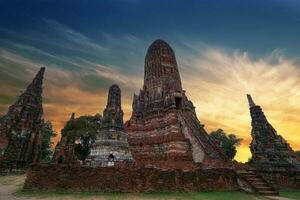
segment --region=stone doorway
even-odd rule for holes
[[[64,159],[62,155],[60,157],[59,155],[58,164],[62,164]]]
[[[112,154],[110,154],[108,157],[108,161],[112,162],[113,160],[114,162],[115,156]]]
[[[175,97],[175,99],[176,109],[179,110],[182,108],[182,98],[180,97]]]

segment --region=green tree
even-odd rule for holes
[[[300,156],[300,150],[299,150],[295,152],[299,158]]]
[[[41,162],[46,163],[50,162],[52,158],[53,150],[52,145],[53,147],[53,143],[50,139],[57,136],[57,134],[53,128],[52,123],[49,121],[48,121],[44,123],[44,130],[43,141],[41,151]]]
[[[100,127],[102,119],[101,115],[97,114],[94,116],[82,116],[78,118],[69,121],[66,125],[62,130],[61,133],[62,135],[66,135],[68,139],[68,142],[75,142],[75,146],[74,149],[76,157],[80,160],[85,160],[88,155],[90,154],[91,146],[96,137],[96,135]]]
[[[232,160],[236,154],[236,151],[237,153],[236,147],[239,146],[242,140],[242,138],[238,138],[236,135],[232,134],[227,134],[221,129],[217,129],[219,130],[213,131],[209,134],[209,136],[213,142],[214,141],[217,144],[224,153],[229,160]]]

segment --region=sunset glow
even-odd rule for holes
[[[265,8],[264,25],[259,24],[263,15],[251,3],[252,20],[239,11],[231,14],[230,9],[223,8],[228,12],[220,12],[215,16],[206,10],[218,11],[214,4],[198,8],[204,12],[189,8],[199,21],[190,18],[188,10],[183,7],[179,18],[176,14],[181,5],[176,6],[163,17],[160,11],[168,6],[164,4],[145,16],[140,10],[145,10],[146,6],[136,1],[127,1],[131,6],[124,5],[121,10],[115,1],[111,5],[106,3],[96,11],[90,7],[93,20],[89,21],[83,17],[79,19],[76,13],[71,12],[67,19],[62,13],[41,13],[35,6],[30,18],[23,17],[23,23],[27,24],[26,28],[0,23],[0,115],[4,115],[17,96],[29,83],[41,66],[46,66],[43,97],[44,118],[52,122],[56,131],[60,132],[73,111],[76,116],[102,114],[107,98],[108,87],[112,84],[119,84],[122,91],[122,106],[125,116],[125,121],[130,118],[133,93],[138,93],[143,84],[144,68],[144,58],[148,47],[154,39],[162,38],[170,44],[175,52],[183,86],[189,99],[193,101],[199,119],[208,133],[221,127],[227,133],[233,133],[244,139],[238,149],[236,160],[244,162],[250,158],[249,144],[251,140],[251,122],[246,94],[251,94],[256,104],[261,106],[271,124],[290,144],[294,150],[300,150],[300,85],[299,38],[293,29],[284,29],[287,23],[296,29],[300,28],[293,17],[299,17],[299,10],[292,9],[290,17],[284,19],[276,15],[278,7],[294,7],[291,2],[283,5],[278,2],[272,11],[264,2],[260,6]],[[120,16],[102,16],[101,12],[109,8],[120,12]],[[15,22],[16,18],[22,18],[25,14],[20,11],[19,16],[11,16],[11,21]],[[281,20],[275,27],[273,16]],[[7,11],[0,11],[0,15],[10,15]],[[241,11],[247,5],[239,5]],[[55,143],[59,140],[59,136],[53,139]],[[133,15],[130,10],[139,10]],[[140,21],[136,21],[137,16],[141,17]],[[128,23],[121,17],[128,18]],[[217,21],[224,18],[224,23]],[[282,38],[284,33],[287,38]],[[31,18],[37,19],[31,22]],[[177,20],[178,24],[172,21]]]

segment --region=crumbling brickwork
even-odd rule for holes
[[[202,163],[204,167],[220,166],[224,162],[224,158],[221,152],[210,140],[202,125],[197,118],[193,104],[187,97],[182,87],[174,51],[167,43],[161,40],[155,40],[148,49],[145,61],[145,69],[144,84],[143,88],[138,95],[134,95],[132,116],[126,124],[126,132],[128,133],[130,148],[135,161],[142,164],[157,166],[157,163],[165,163],[170,166],[170,162],[176,163],[181,161],[190,162],[190,167],[195,163]]]
[[[44,123],[43,119],[42,94],[42,87],[45,68],[42,67],[26,90],[20,95],[15,103],[9,107],[7,114],[0,119],[0,161],[1,165],[0,168],[3,170],[17,168],[26,168],[30,164],[39,162],[41,154],[41,147],[43,140],[43,127]]]
[[[123,116],[123,111],[121,107],[121,88],[117,85],[113,85],[109,88],[107,104],[105,109],[103,113],[103,120],[99,131],[96,136],[96,140],[92,146],[91,152],[86,161],[87,164],[94,167],[97,166],[113,165],[115,161],[126,160],[132,160],[132,158],[127,140],[127,135],[124,131]]]
[[[57,144],[55,148],[54,155],[53,153],[52,163],[59,164],[73,164],[77,163],[77,159],[75,156],[74,149],[75,143],[75,139],[74,137],[70,137],[70,135],[64,134],[63,134],[60,140]],[[75,113],[72,113],[72,114],[67,124],[70,123],[74,122],[75,118]]]
[[[279,189],[282,188],[289,188],[300,189],[300,171],[288,170],[290,171],[273,171],[261,169],[260,170],[256,170],[256,173],[260,175],[266,180],[270,183],[275,187]]]
[[[250,145],[250,149],[252,154],[252,157],[249,164],[259,169],[263,169],[273,171],[297,170],[300,171],[300,164],[295,153],[287,142],[282,136],[278,135],[276,131],[272,126],[267,120],[260,106],[256,105],[249,94],[247,96],[249,103],[252,122],[252,130],[251,134],[252,138],[252,141]]]

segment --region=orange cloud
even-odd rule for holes
[[[298,133],[300,121],[300,67],[291,60],[284,57],[275,51],[270,56],[258,59],[253,59],[246,53],[237,52],[229,53],[216,49],[208,49],[200,51],[197,57],[178,60],[183,86],[188,96],[193,102],[200,120],[208,132],[221,128],[228,133],[233,133],[244,139],[237,152],[236,159],[240,161],[247,161],[251,155],[249,149],[249,144],[251,140],[251,121],[246,96],[247,92],[252,94],[255,102],[262,107],[269,121],[274,127],[291,145],[295,150],[300,148],[300,137]],[[82,59],[73,59],[61,58],[79,68],[75,71],[68,71],[53,65],[47,67],[44,86],[44,107],[45,119],[53,122],[55,130],[59,132],[74,111],[77,116],[86,115],[102,114],[107,100],[107,88],[91,86],[94,90],[85,90],[83,76],[94,75],[101,81],[111,84],[115,83],[119,84],[122,90],[122,105],[125,115],[125,120],[129,119],[131,113],[132,95],[141,88],[143,75],[126,75],[117,70]],[[25,72],[33,77],[41,63],[33,63],[24,57],[10,53],[5,53],[5,58],[18,64],[27,66]],[[7,86],[3,92],[7,93],[18,90],[13,86]],[[7,110],[8,105],[1,104],[0,111]],[[58,136],[55,141],[59,140]]]
[[[229,133],[233,133],[245,139],[239,149],[235,159],[242,161],[247,161],[251,155],[249,148],[251,128],[251,122],[248,105],[246,98],[247,93],[252,94],[255,102],[262,107],[269,121],[274,127],[291,145],[295,149],[300,149],[300,135],[295,131],[299,130],[300,118],[300,86],[300,67],[290,60],[287,59],[275,52],[268,57],[255,60],[250,58],[246,53],[236,52],[231,54],[215,49],[208,49],[197,58],[185,61],[181,71],[183,83],[188,95],[194,103],[201,122],[205,124],[209,132],[220,127]]]

